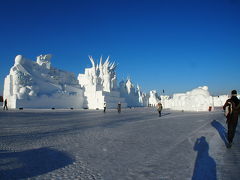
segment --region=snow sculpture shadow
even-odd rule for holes
[[[197,139],[194,146],[194,151],[196,151],[198,152],[197,157],[195,163],[194,171],[193,173],[192,180],[216,180],[216,164],[213,158],[209,156],[208,150],[209,152],[209,146],[207,142],[206,143],[206,138],[202,136],[202,137]]]
[[[33,149],[20,152],[18,152],[0,151],[0,179],[17,179],[28,178],[36,176],[53,171],[54,170],[58,169],[73,163],[74,160],[67,154],[63,152],[58,151],[54,149],[49,148],[45,148]]]
[[[211,123],[211,124],[218,132],[221,138],[225,144],[226,148],[228,144],[227,138],[226,129],[227,128],[224,128],[222,124],[215,120],[214,119]]]

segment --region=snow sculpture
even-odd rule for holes
[[[147,106],[148,102],[148,98],[147,95],[141,92],[140,87],[138,84],[136,90],[133,84],[130,79],[129,77],[126,82],[122,81],[119,84],[119,86],[121,97],[123,97],[125,98],[128,105],[130,107]]]
[[[79,74],[78,77],[79,83],[84,89],[84,94],[85,98],[84,105],[85,108],[96,109],[103,109],[104,102],[106,102],[107,106],[107,108],[116,108],[119,101],[120,103],[121,101],[122,107],[126,107],[127,105],[125,101],[125,99],[120,97],[120,94],[117,88],[117,81],[115,69],[116,69],[116,64],[114,63],[110,63],[109,61],[109,56],[103,64],[101,56],[99,64],[96,64],[94,60],[91,56],[89,56],[92,66],[91,68],[86,68],[84,74]]]
[[[100,90],[108,92],[117,88],[116,83],[116,75],[115,71],[116,65],[115,63],[110,63],[109,60],[109,56],[103,64],[102,61],[102,56],[100,59],[100,63],[96,65],[93,58],[90,55],[89,58],[92,64],[92,67],[90,68],[86,68],[85,70],[85,74],[79,74],[78,79],[79,80],[81,85],[84,86],[89,86],[90,84],[91,88],[92,88],[96,90]]]
[[[161,99],[158,95],[156,90],[151,90],[149,94],[150,94],[149,101],[149,106],[156,106],[157,104],[158,103],[159,103]]]
[[[32,61],[25,58],[21,55],[17,55],[15,59],[15,64],[10,70],[10,74],[5,78],[4,85],[4,99],[8,99],[8,106],[11,108],[17,108],[21,107],[26,108],[49,108],[53,107],[58,108],[68,108],[72,107],[77,108],[81,108],[83,103],[83,91],[79,85],[77,80],[72,73],[67,72],[51,67],[51,55],[41,55],[37,57],[37,62]]]
[[[165,99],[164,102],[165,108],[169,108],[175,110],[195,111],[208,111],[208,110],[211,105],[212,109],[214,107],[213,98],[210,94],[207,86],[202,86],[204,87],[199,87],[190,91],[183,93],[174,94],[172,99]]]

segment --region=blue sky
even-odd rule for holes
[[[16,55],[21,54],[34,61],[36,56],[47,53],[53,54],[52,63],[54,67],[66,70],[76,74],[84,72],[84,68],[91,66],[87,56],[91,55],[95,58],[111,56],[111,60],[119,64],[117,69],[118,81],[131,77],[134,84],[139,84],[145,92],[154,89],[161,91],[165,89],[166,94],[183,92],[202,85],[208,85],[211,93],[215,95],[228,93],[233,89],[240,90],[240,69],[240,0],[196,0],[192,1],[178,0],[114,0],[110,1],[92,0],[43,0],[35,1],[29,0],[1,1],[0,13],[0,95],[3,90],[4,77],[8,74]]]

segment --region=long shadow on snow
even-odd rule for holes
[[[221,138],[225,144],[226,147],[228,143],[227,141],[227,137],[226,130],[223,126],[222,124],[215,120],[214,119],[211,123],[211,124],[218,132]]]
[[[61,168],[73,163],[75,161],[68,154],[52,149],[46,147],[44,148],[43,148],[28,150],[20,152],[16,152],[0,151],[0,179],[10,179],[8,180],[17,179],[28,178],[36,176],[53,171],[54,170]]]
[[[196,140],[193,150],[198,152],[197,157],[195,161],[195,165],[193,174],[192,179],[193,180],[216,180],[216,163],[212,157],[210,157],[208,152],[209,150],[209,146],[207,142],[206,143],[206,138],[202,136]]]

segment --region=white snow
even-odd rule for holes
[[[199,179],[204,179],[237,180],[240,176],[240,137],[239,127],[238,127],[232,148],[228,150],[225,145],[226,131],[225,118],[222,111],[217,109],[213,112],[187,112],[163,110],[163,115],[160,119],[155,108],[135,108],[133,109],[125,109],[119,114],[114,110],[107,109],[105,115],[102,111],[82,110],[31,110],[25,109],[21,111],[17,110],[1,111],[0,122],[0,179],[56,179],[71,180],[79,179],[110,180],[114,179],[145,180],[168,179],[166,180]]]

